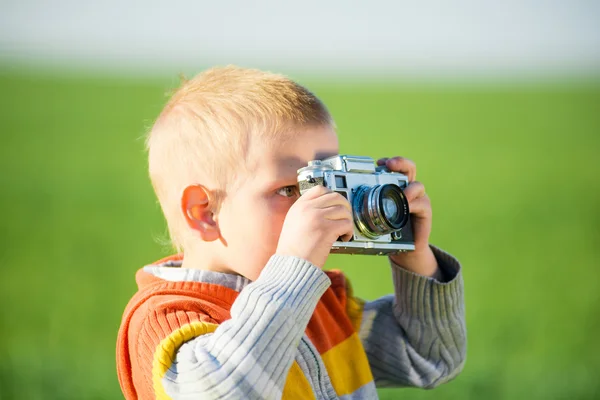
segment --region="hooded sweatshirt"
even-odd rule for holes
[[[120,385],[127,399],[189,399],[204,398],[251,399],[268,398],[329,399],[377,399],[376,387],[399,386],[434,387],[455,377],[461,370],[465,360],[466,342],[462,280],[458,261],[448,254],[432,246],[440,267],[448,280],[443,282],[417,275],[391,263],[395,293],[368,303],[355,297],[348,281],[340,271],[323,271],[303,259],[287,256],[272,256],[257,280],[252,282],[243,277],[215,272],[181,268],[181,256],[170,257],[138,270],[136,277],[139,289],[126,307],[119,332],[117,346],[117,367]]]

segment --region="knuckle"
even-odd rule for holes
[[[309,220],[311,224],[316,225],[322,218],[320,211],[321,210],[315,209],[313,209],[311,213],[309,215],[308,220]]]
[[[320,185],[316,185],[308,190],[306,193],[306,194],[310,194],[310,198],[313,198],[318,197],[322,195],[326,189],[324,186]]]
[[[327,225],[328,224],[322,223],[321,223],[316,226],[315,231],[318,235],[323,236],[328,234],[330,230]]]
[[[330,190],[330,189],[325,186],[321,185],[318,185],[318,193],[325,194],[331,191]]]
[[[292,214],[293,215],[297,213],[301,214],[302,213],[306,212],[307,208],[307,202],[305,201],[301,201],[303,202],[297,201],[299,202],[294,203],[288,212],[288,214]]]
[[[330,191],[328,191],[323,194],[323,196],[324,200],[328,201],[332,201],[335,197],[337,193]]]
[[[425,188],[424,184],[422,182],[418,181],[412,181],[409,186],[413,186],[414,190],[424,190]]]

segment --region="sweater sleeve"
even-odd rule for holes
[[[305,260],[293,257],[273,255],[258,278],[242,290],[231,308],[231,319],[217,325],[205,324],[200,335],[183,343],[179,348],[173,350],[176,354],[171,365],[159,372],[159,376],[153,371],[154,387],[157,398],[166,395],[173,399],[195,399],[200,398],[223,399],[237,399],[280,398],[299,343],[319,299],[329,286],[331,282],[325,273]]]
[[[418,275],[404,269],[390,261],[391,265],[395,293],[371,302],[365,302],[359,329],[359,334],[368,358],[377,387],[411,386],[425,388],[432,388],[454,378],[462,369],[466,355],[466,334],[463,292],[463,282],[459,263],[455,258],[439,249],[431,246],[439,265],[448,281],[440,282],[434,279]]]

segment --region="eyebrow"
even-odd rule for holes
[[[297,185],[297,170],[306,166],[307,166],[307,162],[297,157],[286,157],[278,160],[278,173],[275,181],[278,185],[282,185],[293,182]],[[315,159],[321,160],[336,154],[331,152],[320,152],[315,155]]]
[[[284,176],[278,177],[273,181],[272,186],[275,187],[287,186],[296,185],[298,184],[297,179],[297,175],[293,175],[293,176],[286,177]]]
[[[336,152],[334,153],[330,152],[319,152],[321,153],[317,153],[315,159],[318,160],[323,160],[326,158],[328,158],[336,155],[340,153]]]
[[[299,159],[294,157],[295,158],[290,158],[282,159],[278,160],[278,166],[277,170],[278,174],[278,179],[285,179],[289,180],[293,177],[297,176],[297,170],[305,166],[305,162]]]

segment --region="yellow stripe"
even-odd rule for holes
[[[301,399],[314,400],[316,399],[312,388],[301,369],[298,363],[294,360],[287,377],[282,396],[283,399]]]
[[[346,281],[346,292],[347,296],[346,301],[346,311],[355,331],[355,332],[359,332],[360,327],[362,318],[362,314],[364,307],[365,302],[361,299],[357,298],[353,296],[353,290],[351,286],[349,281]]]
[[[166,394],[162,383],[162,379],[174,361],[176,352],[182,344],[194,338],[205,334],[214,332],[218,325],[215,324],[196,321],[189,324],[183,325],[161,341],[157,347],[154,354],[152,373],[154,391],[157,399],[162,400],[170,400],[171,398]]]
[[[353,297],[348,297],[347,299],[346,310],[349,318],[355,331],[355,332],[359,332],[360,327],[361,325],[362,315],[364,307],[364,301],[360,299]]]
[[[366,354],[359,339],[356,332],[342,342],[321,355],[332,382],[338,396],[341,396],[352,393],[361,387],[373,380],[373,378]]]

